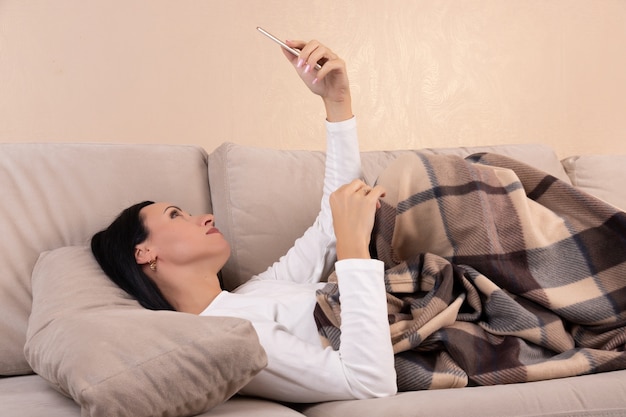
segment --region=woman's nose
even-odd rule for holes
[[[214,222],[214,216],[211,214],[203,214],[205,215],[198,216],[198,224],[202,226],[206,226],[210,225],[212,226]]]

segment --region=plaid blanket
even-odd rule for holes
[[[496,154],[477,154],[467,158],[416,153],[401,157],[384,170],[378,181],[388,191],[377,214],[372,240],[373,255],[384,262],[390,329],[395,355],[398,386],[400,391],[512,383],[564,377],[626,368],[626,214],[612,206],[578,190],[566,183],[520,162]],[[340,342],[340,306],[337,286],[331,277],[326,287],[317,293],[316,320],[323,342],[338,350]]]

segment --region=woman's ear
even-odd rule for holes
[[[147,248],[145,244],[140,244],[135,247],[135,257],[137,264],[141,264],[140,265],[149,263],[152,259],[149,248]]]

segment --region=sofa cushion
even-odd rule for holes
[[[626,370],[525,383],[410,392],[403,392],[393,397],[376,399],[330,402],[304,406],[300,412],[309,417],[341,416],[346,417],[381,416],[417,416],[440,417],[458,416],[469,417],[591,417],[617,417],[626,415]]]
[[[61,395],[51,388],[50,384],[37,375],[28,375],[9,378],[0,378],[0,417],[32,417],[36,416],[55,417],[81,417],[81,408],[71,399]],[[284,405],[272,401],[236,395],[226,402],[215,407],[208,411],[197,415],[197,417],[231,417],[242,416],[265,417],[303,417],[300,413]]]
[[[205,212],[211,210],[206,167],[207,153],[200,147],[177,145],[44,144],[0,144],[0,189],[3,195],[0,209],[0,375],[18,375],[32,372],[22,353],[31,303],[31,272],[40,252],[64,246],[86,244],[93,233],[105,227],[123,208],[143,200],[156,200],[173,201],[193,212]]]
[[[209,178],[216,224],[232,246],[231,256],[222,272],[225,287],[230,290],[247,281],[250,277],[263,271],[282,256],[313,222],[319,210],[322,191],[325,157],[322,151],[278,150],[225,143],[209,155]],[[530,144],[441,149],[426,149],[421,152],[455,154],[463,157],[476,152],[493,152],[503,154],[535,166],[565,181],[570,182],[554,151],[545,145]],[[367,182],[373,183],[383,168],[399,155],[410,151],[365,151],[361,155],[364,176]]]
[[[61,395],[50,386],[47,382],[37,375],[26,375],[24,376],[16,376],[9,378],[0,378],[0,416],[20,417],[35,416],[58,417],[80,417],[80,407],[71,399]]]
[[[103,273],[87,247],[65,247],[42,254],[34,269],[32,278],[33,302],[25,349],[27,360],[34,370],[61,392],[73,398],[82,408],[82,416],[149,416],[162,415],[183,416],[196,414],[223,402],[235,393],[266,365],[266,356],[250,323],[242,319],[198,316],[179,312],[146,310],[109,280]]]
[[[626,155],[586,155],[566,158],[562,162],[565,169],[570,178],[573,185],[623,210],[626,210],[626,188],[620,180],[626,176]]]

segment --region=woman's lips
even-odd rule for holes
[[[215,233],[220,233],[219,229],[218,229],[214,227],[212,228],[210,228],[206,233],[207,235]]]

